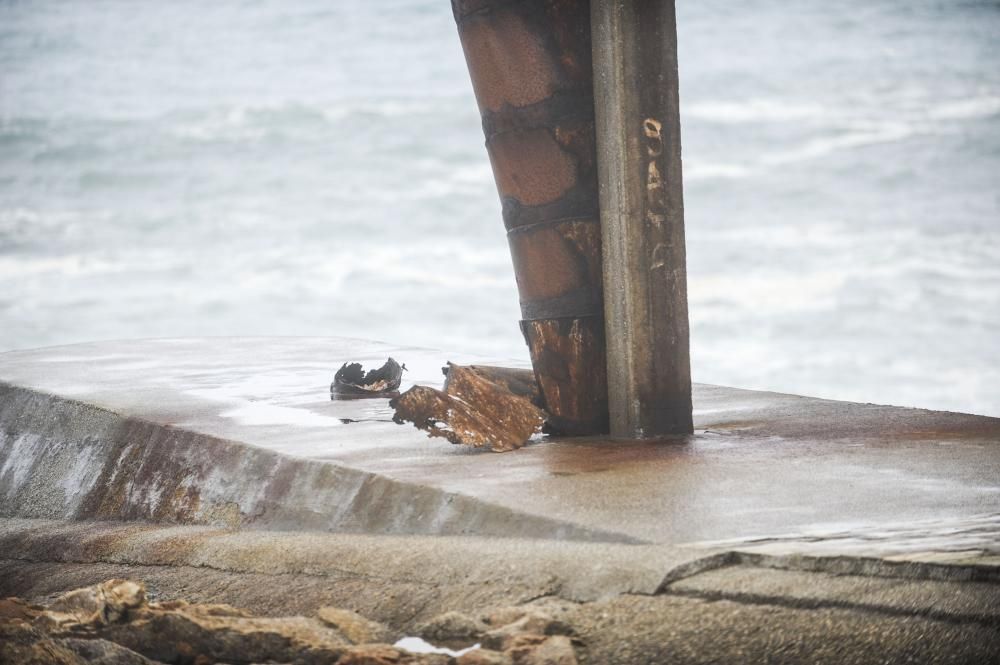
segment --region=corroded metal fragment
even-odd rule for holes
[[[537,406],[543,407],[543,400],[533,371],[529,369],[510,368],[484,365],[472,365],[465,367],[485,379],[504,387],[515,395],[525,397]],[[450,367],[444,368],[446,376],[448,376]],[[447,393],[449,382],[446,378],[445,390]]]
[[[593,361],[599,354],[602,359],[605,342],[603,320],[596,316],[574,319],[536,320],[522,322],[522,331],[529,347],[532,361],[548,414],[546,432],[567,435],[580,435],[606,431],[608,426],[607,395],[607,370],[605,364]]]
[[[502,368],[460,366],[450,363],[446,369],[447,379],[444,390],[417,385],[389,402],[395,410],[394,421],[401,424],[408,421],[433,436],[443,437],[454,444],[463,444],[499,452],[509,451],[522,447],[532,435],[540,430],[545,419],[545,413],[532,402],[532,390],[523,373]]]
[[[394,396],[397,392],[401,382],[402,372],[406,368],[390,357],[382,367],[366,372],[360,363],[346,363],[338,370],[330,387],[331,399],[349,399],[365,397],[385,397]]]

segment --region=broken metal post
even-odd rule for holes
[[[637,438],[693,432],[682,186],[675,0],[592,0],[593,57],[603,258],[604,291],[611,432],[614,436]]]
[[[521,325],[552,429],[563,434],[587,434],[607,432],[607,394],[602,293],[601,238],[597,184],[589,1],[585,0],[452,0],[452,7],[481,115],[487,148],[500,198],[519,291],[523,321]]]

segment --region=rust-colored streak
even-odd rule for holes
[[[585,262],[585,269],[588,276],[588,286],[598,297],[598,303],[603,299],[602,281],[603,283],[601,244],[600,225],[595,223],[574,221],[560,225],[561,232],[574,249],[575,255]]]
[[[478,72],[472,83],[481,110],[498,110],[505,105],[524,106],[537,102],[551,95],[557,83],[557,71],[555,63],[536,33],[531,30],[522,17],[510,12],[503,12],[495,16],[471,18],[460,25],[459,33],[470,69]]]
[[[542,400],[538,385],[532,370],[528,369],[510,368],[496,366],[478,365],[470,365],[468,368],[487,380],[502,386],[514,394],[528,399],[538,406],[542,406]],[[445,387],[447,391],[448,380],[446,380]]]
[[[507,132],[494,136],[487,145],[500,197],[512,197],[523,205],[533,206],[551,203],[565,194],[576,184],[576,162],[555,139],[548,129],[541,128],[523,132]]]
[[[564,236],[556,229],[549,227],[539,229],[531,233],[519,233],[510,235],[509,239],[513,261],[521,298],[529,300],[555,297],[586,285],[589,276],[585,270],[585,265]]]
[[[600,229],[596,220],[568,220],[551,225],[537,225],[513,230],[508,235],[521,301],[522,313],[525,319],[543,319],[600,315],[602,307],[600,241]]]
[[[537,379],[545,399],[545,407],[549,414],[548,426],[555,434],[578,435],[607,431],[608,421],[607,398],[607,370],[604,357],[604,333],[603,320],[599,317],[586,317],[577,319],[555,319],[526,321],[522,322],[522,329],[529,348]]]
[[[496,382],[490,379],[495,373],[448,363],[448,377],[443,391],[424,386],[415,386],[390,402],[395,411],[394,420],[399,423],[409,421],[432,436],[443,437],[452,443],[504,452],[522,447],[532,435],[540,430],[544,420],[544,414],[528,397],[516,394],[507,387],[514,377],[509,377]]]

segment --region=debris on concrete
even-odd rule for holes
[[[407,368],[390,357],[380,368],[365,372],[361,363],[346,363],[338,370],[330,387],[331,399],[345,399],[375,397],[395,397],[401,384],[402,372]]]
[[[514,394],[527,399],[540,408],[544,408],[544,403],[539,385],[537,381],[533,370],[529,369],[511,368],[486,365],[469,365],[468,368],[485,379],[502,386]],[[449,366],[441,369],[446,377],[445,389],[447,388],[449,372]]]
[[[114,578],[100,584],[70,591],[44,607],[12,598],[0,600],[0,662],[69,665],[98,662],[104,665],[139,665],[273,662],[318,665],[425,665],[528,664],[577,665],[573,643],[566,636],[546,634],[544,622],[520,620],[507,628],[503,642],[487,650],[471,644],[455,650],[436,647],[417,637],[399,639],[393,629],[346,609],[322,606],[315,616],[258,617],[225,604],[194,604],[181,600],[149,602],[143,584]],[[439,627],[471,628],[478,633],[487,627],[483,621],[452,612],[439,617]]]
[[[443,437],[452,443],[504,452],[520,448],[535,434],[541,430],[547,414],[535,404],[538,400],[537,386],[533,388],[523,372],[485,366],[462,366],[449,363],[445,371],[447,377],[443,391],[425,386],[415,386],[392,400],[390,404],[395,410],[393,420],[401,424],[408,421],[433,436]]]

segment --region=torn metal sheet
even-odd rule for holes
[[[543,398],[534,372],[529,369],[510,368],[485,365],[470,365],[463,368],[471,370],[483,378],[504,387],[515,395],[524,397],[540,408],[544,408]],[[449,381],[446,377],[444,389],[447,393]],[[442,369],[448,377],[450,366]]]
[[[514,450],[523,446],[531,436],[540,431],[547,414],[532,402],[532,395],[537,396],[537,386],[531,387],[524,371],[478,366],[461,366],[449,363],[446,369],[447,380],[443,391],[425,386],[415,386],[392,400],[390,404],[395,410],[394,421],[401,424],[408,421],[433,436],[443,437],[454,444],[463,444],[499,452]]]
[[[371,370],[366,373],[360,363],[346,363],[338,370],[330,387],[331,399],[352,399],[370,397],[392,397],[397,395],[405,365],[401,365],[390,356],[383,366],[375,370]]]

